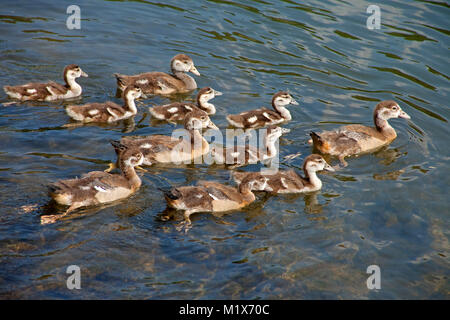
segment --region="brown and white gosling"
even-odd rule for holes
[[[261,176],[255,179],[244,179],[237,188],[225,185],[212,181],[199,181],[196,186],[185,186],[173,188],[168,191],[163,191],[166,200],[169,207],[184,211],[184,220],[177,229],[180,230],[184,227],[187,232],[191,225],[190,215],[197,212],[223,212],[237,210],[246,206],[253,202],[256,198],[252,190],[265,190],[267,182],[267,177]]]
[[[313,192],[322,189],[322,183],[315,172],[323,170],[334,172],[335,171],[323,158],[322,156],[315,154],[311,154],[304,160],[303,169],[305,176],[303,177],[298,174],[293,170],[280,170],[273,174],[256,172],[239,172],[237,171],[233,173],[233,178],[238,184],[245,179],[256,179],[262,176],[267,178],[267,186],[263,189],[253,189],[256,191],[264,191],[272,193],[296,193]]]
[[[200,77],[200,74],[197,70],[192,59],[188,55],[182,54],[178,54],[171,59],[171,67],[172,75],[162,72],[149,72],[136,75],[124,75],[116,73],[114,75],[117,80],[117,85],[119,89],[123,91],[128,86],[133,84],[140,86],[144,94],[157,95],[167,95],[177,93],[187,92],[196,89],[197,85],[194,79],[185,72],[190,72]]]
[[[291,120],[292,118],[290,113],[286,106],[290,104],[299,105],[288,92],[281,91],[275,94],[272,99],[272,105],[274,110],[270,110],[264,107],[258,109],[247,111],[233,115],[228,115],[226,118],[231,125],[238,128],[258,128],[270,125],[274,125]]]
[[[170,136],[160,135],[153,135],[145,137],[122,137],[120,143],[131,148],[137,148],[144,155],[143,164],[149,166],[155,163],[160,163],[189,162],[209,152],[209,144],[200,132],[207,128],[218,130],[217,126],[212,122],[206,112],[199,109],[188,112],[184,124],[184,126],[189,136],[182,139],[178,139]]]
[[[214,146],[211,150],[212,157],[217,164],[222,164],[229,165],[233,167],[241,166],[249,164],[254,164],[258,162],[264,162],[276,157],[277,153],[276,142],[283,134],[290,132],[290,130],[273,125],[267,127],[267,131],[263,142],[264,148],[257,148],[246,144],[243,146],[236,145],[232,147],[226,147]]]
[[[64,205],[69,207],[64,214],[56,215],[45,215],[41,216],[41,224],[52,223],[65,216],[77,208],[107,203],[126,198],[136,192],[141,185],[141,180],[135,171],[134,167],[142,164],[143,160],[143,155],[139,150],[130,148],[121,144],[117,141],[111,141],[118,155],[118,160],[121,171],[121,174],[112,174],[101,171],[93,171],[83,175],[79,178],[58,181],[49,187],[49,195],[59,204]]]
[[[73,98],[80,96],[82,92],[82,88],[75,80],[76,78],[83,77],[88,77],[88,75],[78,66],[74,64],[70,64],[64,68],[63,74],[65,85],[54,82],[40,83],[35,82],[14,86],[3,86],[4,90],[9,97],[23,101],[50,101]]]
[[[148,109],[152,116],[159,120],[164,120],[172,122],[180,121],[184,120],[187,113],[193,110],[198,108],[204,111],[209,115],[212,115],[216,113],[216,107],[211,103],[208,102],[215,97],[222,95],[222,93],[213,89],[210,87],[207,87],[200,89],[197,95],[197,105],[190,103],[175,102],[170,104],[151,107]]]
[[[395,101],[389,100],[378,103],[373,112],[373,120],[376,127],[370,127],[356,124],[344,126],[332,131],[325,131],[318,134],[314,132],[310,132],[311,138],[308,142],[313,144],[316,149],[322,153],[338,157],[344,167],[348,165],[344,158],[353,155],[370,152],[389,144],[397,137],[396,131],[392,128],[388,122],[389,119],[398,118],[410,119],[409,115],[405,113]]]
[[[131,85],[125,89],[123,95],[124,105],[121,106],[111,101],[108,101],[104,103],[90,103],[83,105],[70,105],[66,107],[66,113],[73,119],[87,123],[91,122],[104,123],[110,123],[129,118],[137,114],[137,109],[135,103],[135,99],[141,98],[141,88],[137,86]]]

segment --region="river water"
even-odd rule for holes
[[[177,186],[193,184],[198,180],[217,180],[231,185],[230,171],[216,165],[155,166],[142,176],[143,185],[133,197],[108,206],[83,209],[54,224],[40,225],[40,215],[62,212],[51,203],[46,191],[49,183],[104,168],[116,157],[108,141],[126,135],[172,134],[174,125],[151,122],[147,106],[178,100],[194,100],[195,93],[172,97],[155,97],[139,101],[136,119],[114,125],[73,127],[63,108],[70,102],[9,104],[0,108],[0,298],[30,299],[108,299],[422,299],[449,298],[449,125],[449,5],[439,1],[379,1],[381,29],[367,29],[369,1],[317,1],[231,0],[189,1],[28,1],[10,1],[0,12],[0,85],[11,85],[40,80],[60,80],[63,66],[76,62],[90,77],[78,80],[85,92],[75,103],[117,101],[113,73],[133,74],[146,71],[169,71],[169,61],[177,52],[191,55],[201,75],[196,78],[199,87],[210,86],[225,93],[213,100],[218,111],[211,119],[223,130],[227,127],[225,115],[269,105],[272,93],[287,89],[301,105],[289,107],[294,119],[284,126],[292,130],[280,140],[280,167],[301,170],[303,159],[313,151],[307,143],[309,132],[330,129],[345,123],[372,124],[372,111],[378,101],[394,99],[412,118],[390,120],[399,135],[392,144],[372,154],[347,159],[349,166],[337,172],[320,174],[324,188],[315,194],[270,196],[259,192],[256,202],[241,211],[221,215],[199,214],[192,216],[193,227],[187,234],[175,230],[178,220],[161,221],[160,217],[167,205],[157,187],[164,184]],[[77,264],[81,271],[81,290],[68,290],[66,267]],[[66,8],[73,3],[81,8],[81,29],[68,29]],[[375,264],[380,267],[381,289],[367,289],[367,267]],[[0,103],[12,102],[1,91]],[[260,165],[251,165],[243,170],[257,170]],[[294,160],[283,157],[300,153]]]

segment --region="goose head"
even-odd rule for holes
[[[171,66],[173,73],[182,72],[190,72],[198,76],[200,76],[200,74],[196,68],[193,61],[188,55],[182,54],[177,54],[171,61]]]
[[[88,74],[83,71],[79,66],[74,64],[69,64],[71,65],[66,66],[63,73],[64,73],[64,77],[66,80],[73,80],[80,77],[88,77]]]
[[[394,118],[398,118],[411,119],[409,115],[402,110],[401,108],[395,101],[391,100],[386,100],[388,101],[383,101],[379,103],[376,107],[374,111],[374,117],[375,119],[388,120]]]
[[[215,130],[219,130],[217,126],[211,121],[208,115],[205,111],[201,110],[193,110],[186,115],[185,122],[184,124],[186,129],[190,131],[193,130],[200,130],[208,128],[211,129]]]
[[[121,144],[120,141],[112,140],[110,142],[114,148],[121,162],[127,167],[135,167],[141,165],[142,165],[144,158],[143,154],[140,152],[138,148],[130,148],[125,145]]]
[[[282,107],[286,106],[290,104],[294,105],[298,105],[298,103],[288,92],[284,91],[281,91],[277,93],[272,97],[272,104],[276,110],[277,108],[278,107]]]
[[[209,87],[205,87],[205,88],[200,89],[197,95],[197,104],[198,106],[209,114],[215,114],[216,110],[214,104],[207,102],[217,96],[223,95],[222,94],[222,92],[212,89],[214,88]]]
[[[129,85],[125,90],[123,96],[128,100],[132,100],[140,98],[142,95],[142,90],[139,86],[133,85]]]
[[[336,171],[335,170],[332,166],[327,163],[323,157],[317,154],[312,154],[307,157],[306,157],[304,161],[303,168],[304,172],[309,174],[324,170],[332,172]]]

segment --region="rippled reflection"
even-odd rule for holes
[[[105,168],[116,156],[107,141],[127,135],[171,134],[176,126],[151,119],[147,107],[178,101],[195,101],[195,93],[139,100],[136,118],[110,125],[72,123],[63,110],[69,102],[13,102],[0,93],[0,201],[1,205],[0,224],[0,298],[68,299],[74,296],[61,287],[66,266],[77,260],[82,266],[84,287],[78,298],[212,299],[408,299],[447,298],[449,244],[446,229],[448,206],[448,103],[450,71],[448,61],[448,4],[437,1],[402,1],[381,4],[381,29],[372,31],[366,29],[366,2],[308,1],[238,1],[226,0],[192,1],[79,1],[82,19],[80,30],[68,30],[65,25],[65,5],[45,0],[9,3],[0,16],[0,78],[3,85],[48,80],[61,81],[61,66],[76,62],[91,75],[83,83],[83,95],[70,104],[120,100],[112,73],[135,74],[150,71],[170,72],[167,60],[179,51],[191,55],[202,75],[196,78],[199,87],[210,86],[225,93],[212,119],[222,130],[228,126],[225,115],[270,105],[270,96],[282,89],[294,94],[301,105],[290,109],[294,120],[284,125],[292,131],[280,141],[281,165],[301,170],[303,159],[314,150],[306,143],[310,131],[329,130],[349,123],[372,125],[372,109],[381,100],[395,99],[412,118],[408,123],[392,120],[398,136],[392,144],[368,155],[349,158],[349,167],[331,174],[320,174],[323,190],[312,194],[282,195],[257,194],[257,201],[244,210],[220,215],[197,214],[192,217],[194,226],[187,235],[176,231],[179,213],[168,211],[159,187],[195,184],[198,180],[215,180],[232,185],[229,171],[219,166],[153,166],[141,176],[144,184],[135,195],[118,203],[80,210],[51,226],[40,226],[39,216],[64,210],[51,202],[47,194],[48,183]],[[367,289],[365,268],[375,263],[383,267],[383,289],[377,292]],[[244,169],[259,170],[259,165]]]

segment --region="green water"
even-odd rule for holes
[[[224,215],[198,214],[192,216],[193,228],[186,234],[175,231],[177,220],[163,221],[159,218],[167,206],[157,187],[164,183],[176,186],[193,184],[202,178],[232,184],[229,171],[217,166],[155,166],[142,176],[143,185],[135,195],[114,205],[77,211],[68,218],[51,225],[40,225],[40,215],[62,212],[51,204],[47,192],[48,183],[104,168],[116,157],[108,141],[126,135],[172,134],[173,125],[151,123],[148,106],[172,101],[159,96],[139,102],[136,119],[107,126],[66,127],[70,121],[63,109],[68,102],[14,104],[0,108],[0,298],[77,299],[101,298],[170,299],[407,299],[449,298],[449,147],[449,5],[439,1],[377,1],[381,11],[381,30],[366,29],[368,1],[250,1],[75,1],[44,1],[11,1],[0,11],[0,85],[11,85],[40,80],[61,81],[61,69],[70,62],[80,65],[90,76],[79,80],[85,92],[75,103],[116,101],[114,72],[133,74],[151,70],[169,71],[169,61],[177,52],[191,55],[201,75],[196,78],[199,87],[210,86],[225,93],[213,100],[218,111],[211,119],[222,129],[227,128],[226,115],[262,106],[269,107],[271,95],[279,90],[288,90],[301,105],[289,107],[294,119],[284,126],[292,130],[280,140],[281,168],[299,168],[311,149],[307,142],[309,132],[331,129],[344,123],[371,124],[371,112],[379,100],[395,99],[412,119],[390,120],[399,137],[390,145],[375,153],[348,160],[350,166],[338,172],[322,174],[323,190],[312,195],[257,195],[258,200],[244,210]],[[77,264],[81,269],[81,290],[70,290],[66,288],[66,267]],[[73,3],[81,8],[81,30],[68,30],[66,8]],[[368,290],[366,268],[377,264],[381,270],[381,290]],[[283,157],[300,152],[301,156],[289,161]],[[194,99],[195,93],[172,99]],[[0,102],[11,102],[1,91]],[[244,170],[259,170],[258,164]]]

